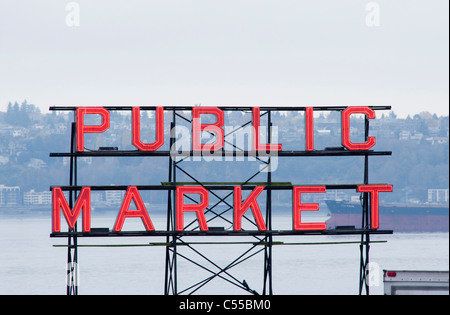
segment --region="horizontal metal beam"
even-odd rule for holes
[[[163,191],[176,190],[178,186],[182,185],[201,186],[208,190],[234,190],[234,186],[240,186],[244,190],[253,190],[257,186],[265,186],[265,190],[292,190],[294,186],[324,186],[328,190],[353,189],[357,189],[358,185],[364,185],[362,184],[329,184],[323,185],[319,184],[309,185],[268,185],[264,183],[249,183],[242,185],[237,184],[233,185],[228,184],[214,185],[204,185],[193,182],[191,183],[183,182],[185,183],[178,183],[174,185],[170,184],[158,185],[134,185],[139,190],[161,190]],[[127,190],[131,185],[120,185],[116,186],[106,185],[98,185],[96,186],[88,186],[93,191],[110,191]],[[55,187],[59,187],[64,191],[81,191],[82,188],[87,186],[51,186],[50,191]]]
[[[253,151],[218,151],[214,153],[202,153],[209,158],[218,157],[259,157],[263,158],[272,157],[313,157],[336,156],[383,156],[392,155],[392,151],[379,151],[367,150],[363,151],[349,150],[333,150],[296,151],[278,151],[269,153]],[[172,157],[202,157],[201,152],[191,151],[182,152],[166,151],[168,150],[160,151],[119,150],[92,150],[88,151],[69,153],[50,153],[50,157],[93,157],[97,156],[102,157],[129,157],[142,156],[165,157],[171,156]]]
[[[55,232],[49,235],[53,238],[74,236],[81,237],[144,237],[153,236],[158,237],[171,236],[175,237],[190,236],[240,236],[286,236],[309,235],[350,235],[373,234],[393,234],[392,230],[357,229],[330,229],[328,230],[316,231],[312,230],[308,231],[278,230],[258,231],[260,230],[234,231],[215,230],[207,231],[126,231],[116,232],[112,231],[106,232]]]
[[[265,242],[264,241],[258,242],[238,242],[240,241],[232,242],[228,242],[177,242],[177,246],[204,245],[244,245],[267,246],[269,245],[274,246],[294,246],[317,245],[337,245],[360,244],[367,242],[355,241],[345,241],[323,242],[285,242],[281,241]],[[173,246],[173,243],[169,242],[149,242],[151,243],[139,244],[79,244],[75,246],[80,247],[104,247],[108,248],[115,247],[146,247]],[[73,247],[76,245],[65,245],[57,244],[52,247]],[[387,243],[387,240],[378,240],[376,241],[369,241],[369,243]]]
[[[258,107],[262,110],[267,111],[305,111],[308,106],[291,106],[287,105],[285,106],[281,105],[277,106],[273,105],[263,106],[251,106],[247,105],[235,106],[217,106],[211,105],[211,106],[173,105],[168,106],[160,105],[166,110],[176,111],[191,110],[197,107],[216,107],[222,110],[227,111],[252,111],[253,108]],[[335,106],[310,106],[315,111],[340,111],[344,110],[350,106],[345,106],[337,105]],[[80,107],[93,107],[95,106],[51,106],[48,110],[55,111],[74,111]],[[127,110],[131,111],[134,106],[100,106],[96,105],[95,107],[100,107],[110,110]],[[390,110],[392,106],[366,106],[374,110]],[[153,105],[149,106],[143,106],[136,105],[142,110],[155,110],[158,106]]]

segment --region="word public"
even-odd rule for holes
[[[192,107],[192,151],[214,151],[221,150],[224,145],[224,112],[218,107]],[[69,228],[74,229],[81,212],[83,232],[91,232],[91,187],[82,187],[72,208],[68,203],[61,187],[52,187],[52,229],[54,233],[61,232],[61,212],[68,223]],[[204,211],[209,207],[209,192],[204,186],[176,186],[175,231],[184,231],[184,213],[189,212],[195,213],[201,231],[209,231]],[[84,135],[88,133],[103,133],[110,128],[110,117],[109,110],[103,107],[78,107],[76,111],[76,152],[84,152]],[[326,186],[322,185],[315,186],[292,186],[293,231],[311,230],[316,231],[326,230],[326,222],[302,222],[302,211],[319,211],[319,203],[302,203],[302,194],[321,193],[326,193]],[[264,186],[256,186],[245,200],[242,200],[242,186],[234,186],[233,225],[234,231],[242,231],[241,219],[250,209],[259,231],[266,231],[267,228],[260,209],[257,198],[268,187]],[[113,229],[114,232],[120,232],[127,218],[140,218],[147,231],[156,231],[153,223],[136,186],[128,186]],[[140,107],[132,107],[132,143],[139,151],[157,151],[164,143],[164,107],[156,107],[155,124],[156,137],[154,143],[142,143],[140,136]],[[375,112],[368,106],[353,106],[342,110],[342,144],[347,150],[362,151],[368,150],[374,146],[376,142],[375,137],[367,137],[363,143],[355,143],[350,140],[350,116],[354,114],[363,114],[369,119],[375,118]],[[379,192],[392,192],[392,185],[367,184],[355,186],[357,191],[370,194],[370,223],[372,229],[379,229]],[[255,106],[252,110],[252,147],[253,151],[282,151],[282,144],[278,143],[265,144],[260,142],[260,108]],[[314,130],[313,107],[305,107],[306,151],[314,151]],[[100,115],[102,119],[101,123],[96,125],[85,125],[85,115]],[[215,133],[215,142],[201,143],[201,133],[205,131]],[[199,195],[200,202],[196,204],[184,204],[184,197],[188,195]],[[217,120],[213,123],[201,123],[200,115],[214,115]],[[133,201],[136,209],[129,209]]]
[[[224,112],[218,107],[192,107],[192,151],[217,151],[223,148],[224,144]],[[106,108],[100,107],[79,107],[76,111],[76,129],[77,133],[76,142],[76,147],[78,152],[84,152],[84,135],[87,133],[102,133],[109,129],[110,125],[110,113]],[[164,143],[164,107],[156,107],[156,140],[152,143],[143,143],[140,138],[140,107],[132,107],[132,144],[140,151],[157,151]],[[375,137],[368,137],[367,141],[363,143],[355,143],[350,140],[350,116],[353,114],[363,114],[370,119],[375,119],[375,111],[366,106],[351,106],[342,111],[342,145],[349,150],[368,150],[374,146],[376,142]],[[270,143],[272,144],[264,144],[260,143],[260,108],[255,106],[252,110],[252,124],[253,128],[252,143],[252,149],[257,152],[275,151],[282,151],[282,144]],[[306,151],[314,151],[314,122],[313,115],[314,111],[313,107],[305,107],[306,145]],[[102,123],[98,125],[85,125],[83,116],[88,115],[100,115],[102,118]],[[201,132],[213,132],[216,136],[216,141],[213,143],[201,143]],[[214,115],[217,121],[213,123],[201,123],[200,115]]]

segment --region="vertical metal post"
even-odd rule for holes
[[[177,238],[176,234],[171,236],[167,236],[166,241],[169,245],[166,246],[165,280],[164,294],[168,295],[172,294],[177,296],[177,246],[176,248]],[[174,191],[168,190],[167,231],[176,231],[176,189],[172,190]],[[168,181],[174,186],[176,183],[176,171],[175,162],[169,153],[169,177]],[[171,134],[169,152],[171,152],[175,136],[172,132],[175,132],[175,110],[173,110],[173,120],[170,126]]]
[[[369,295],[368,272],[369,259],[370,241],[370,232],[366,232],[361,234],[360,255],[360,274],[359,295],[362,295],[364,288],[366,295]],[[363,193],[363,204],[362,227],[365,231],[370,229],[369,201],[369,193]],[[369,169],[368,156],[367,153],[364,157],[364,185],[367,185],[369,182]],[[369,127],[369,121],[366,115],[365,120],[365,140],[368,141]]]
[[[273,238],[270,233],[266,238],[266,242],[264,252],[264,283],[263,294],[266,295],[266,294],[273,295],[272,284],[272,244]],[[271,186],[272,182],[271,165],[271,158],[269,154],[268,160],[267,185],[269,188],[267,189],[266,210],[266,220],[267,228],[270,232],[272,229],[272,205]],[[268,111],[268,139],[267,143],[271,143],[272,122],[271,121],[271,113],[272,112]]]
[[[77,235],[70,235],[69,233],[68,240],[67,272],[66,284],[67,288],[67,295],[78,295],[78,260]],[[69,183],[71,187],[77,185],[77,158],[73,155],[76,151],[76,124],[74,121],[71,126],[71,146],[70,167],[70,174]],[[69,205],[72,210],[73,208],[74,199],[76,199],[76,192],[73,190],[71,190],[69,196]],[[74,228],[69,228],[69,232],[77,232],[77,227],[76,223]]]

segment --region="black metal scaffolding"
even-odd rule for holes
[[[68,240],[67,295],[78,294],[77,269],[79,237],[115,237],[154,236],[165,237],[165,242],[155,244],[166,247],[164,295],[193,294],[217,277],[249,293],[269,295],[274,294],[272,273],[273,247],[284,243],[273,239],[278,236],[311,235],[360,235],[360,267],[359,294],[369,294],[368,277],[369,251],[371,242],[370,234],[389,234],[393,231],[371,229],[370,218],[369,193],[362,193],[362,228],[332,229],[317,231],[272,230],[272,190],[292,190],[292,183],[278,183],[272,181],[271,162],[272,154],[260,154],[240,148],[229,142],[235,150],[218,152],[219,156],[253,156],[262,166],[258,172],[238,183],[210,182],[202,182],[182,166],[187,158],[195,156],[196,152],[172,152],[168,150],[148,152],[133,150],[93,150],[76,152],[76,123],[73,122],[71,132],[71,150],[67,153],[50,153],[51,157],[70,157],[70,177],[68,186],[62,186],[61,190],[69,192],[69,205],[71,209],[78,193],[83,187],[78,186],[77,157],[121,157],[125,156],[156,157],[168,157],[168,171],[167,182],[156,185],[137,185],[138,190],[154,190],[167,191],[167,229],[163,231],[126,231],[116,232],[109,230],[85,232],[78,231],[76,227],[65,232],[51,233],[51,237],[62,237]],[[183,231],[176,231],[176,188],[180,185],[200,185],[219,201],[209,205],[204,212],[212,216],[208,221],[222,220],[232,225],[231,221],[226,218],[225,214],[233,211],[233,202],[228,200],[233,194],[233,185],[239,185],[244,190],[252,190],[258,185],[266,185],[266,206],[265,219],[267,230],[263,231],[256,229],[237,231],[212,228],[206,232],[199,230],[194,221],[186,224]],[[302,150],[276,152],[276,157],[341,156],[364,156],[364,184],[369,184],[369,156],[382,156],[391,155],[390,151],[351,151],[340,147],[321,150],[307,151]],[[263,286],[260,291],[250,287],[248,283],[232,275],[232,268],[259,254],[263,255]],[[226,266],[221,266],[210,257],[196,248],[196,244],[236,244],[247,245],[248,249],[242,252]],[[209,276],[187,287],[180,288],[178,281],[178,265],[180,259],[198,267],[207,272]],[[304,111],[306,107],[261,107],[261,117],[267,116],[267,144],[272,143],[272,111]],[[254,241],[234,242],[191,242],[187,239],[192,236],[244,236],[251,237]],[[192,110],[192,106],[165,106],[164,111],[172,113],[171,130],[175,129],[179,120],[190,123],[191,119],[183,115],[183,111]],[[92,191],[126,190],[127,186],[90,186]],[[243,106],[218,107],[224,111],[251,111],[253,107]],[[356,189],[357,184],[340,184],[338,185],[325,185],[327,189]],[[347,107],[333,106],[314,107],[314,111],[342,111]],[[131,106],[105,106],[110,111],[120,110],[131,111]],[[55,107],[49,109],[57,111],[73,111],[75,118],[76,107]],[[195,260],[181,252],[179,248],[188,249],[200,260]],[[264,171],[267,173],[265,181],[256,183],[252,181]],[[374,110],[389,110],[390,106],[370,106]],[[369,132],[368,117],[365,121],[365,136],[367,141]],[[156,110],[155,106],[145,106],[140,110]],[[177,178],[181,176],[189,178],[189,182],[182,182]],[[244,216],[243,218],[256,226],[253,221]],[[175,141],[171,135],[170,149]],[[225,192],[225,197],[218,194],[219,190]],[[250,120],[239,128],[252,124]],[[217,208],[219,204],[225,206],[225,210]]]

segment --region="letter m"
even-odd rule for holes
[[[78,197],[75,205],[72,211],[70,208],[65,197],[61,188],[59,187],[54,187],[52,191],[53,193],[52,199],[53,201],[53,215],[52,226],[53,232],[60,232],[61,228],[61,209],[63,213],[68,224],[71,229],[73,229],[80,213],[83,209],[83,232],[90,232],[90,206],[91,200],[90,195],[90,187],[83,187]]]

